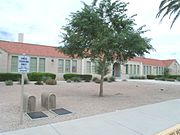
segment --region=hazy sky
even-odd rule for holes
[[[0,40],[17,41],[17,37],[18,33],[24,33],[24,42],[41,44],[45,45],[58,46],[58,42],[61,40],[58,36],[63,25],[66,25],[66,19],[71,13],[81,9],[82,5],[81,0],[0,0],[1,4],[0,5],[0,14],[1,18],[0,23]],[[162,23],[158,23],[160,19],[156,19],[155,17],[158,11],[158,7],[161,0],[122,0],[125,2],[131,2],[128,6],[128,14],[131,15],[136,14],[138,15],[135,19],[138,26],[146,25],[146,28],[150,30],[145,36],[152,38],[151,43],[156,50],[156,52],[152,52],[146,56],[151,58],[168,59],[177,59],[180,63],[180,31],[178,26],[180,23],[180,18],[176,21],[172,29],[170,30],[171,19],[170,21],[167,17]],[[88,4],[90,4],[93,0],[82,0]]]

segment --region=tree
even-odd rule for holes
[[[159,11],[156,16],[158,19],[162,14],[161,21],[163,20],[165,16],[169,15],[169,20],[174,13],[175,15],[175,16],[171,24],[170,28],[172,28],[173,25],[179,16],[180,14],[180,0],[162,0],[159,6]]]
[[[140,36],[147,31],[142,30],[144,26],[137,29],[133,29],[135,25],[133,17],[128,17],[126,14],[127,8],[126,10],[127,3],[122,2],[118,0],[112,3],[111,0],[101,0],[98,5],[93,3],[92,5],[88,5],[83,2],[84,6],[81,11],[78,11],[74,13],[71,13],[69,21],[67,25],[63,27],[64,33],[62,33],[63,40],[64,46],[58,48],[65,53],[73,57],[86,58],[90,58],[92,61],[96,60],[100,63],[102,67],[101,74],[101,79],[99,96],[103,96],[103,82],[107,63],[117,61],[125,61],[136,56],[143,55],[150,52],[148,51],[153,48],[150,44],[150,38]]]

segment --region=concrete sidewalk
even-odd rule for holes
[[[173,100],[159,103],[150,105],[143,106],[135,108],[118,111],[99,115],[83,118],[69,121],[52,124],[36,127],[24,129],[19,130],[10,132],[0,133],[0,135],[102,135],[153,135],[173,126],[180,123],[180,99],[176,99],[178,100]]]

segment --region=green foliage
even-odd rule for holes
[[[0,81],[4,81],[8,80],[17,81],[21,78],[21,74],[15,73],[0,73]]]
[[[180,1],[178,0],[162,0],[159,6],[159,11],[156,16],[158,19],[162,14],[161,22],[164,18],[164,17],[169,15],[169,17],[170,19],[172,15],[175,14],[175,16],[171,24],[171,28],[170,26],[171,29],[173,25],[175,21],[176,21],[180,14],[180,3],[179,5]]]
[[[156,75],[147,75],[147,79],[155,79],[156,77]]]
[[[171,78],[167,78],[164,80],[174,82],[176,80]]]
[[[35,85],[43,85],[43,82],[42,81],[39,81],[35,82]]]
[[[108,78],[106,77],[105,76],[104,81],[108,81]]]
[[[96,60],[97,64],[98,62],[96,69],[97,74],[101,75],[102,73],[104,76],[107,75],[109,72],[109,67],[111,63],[109,62],[104,62],[104,63],[101,61],[100,60]]]
[[[92,81],[96,82],[95,81],[99,79],[97,77],[93,77]]]
[[[101,80],[97,78],[95,81],[95,83],[101,83]]]
[[[38,72],[34,72],[32,73],[28,73],[27,76],[28,74],[28,79],[31,81],[44,81],[44,83],[47,79],[52,78],[50,79],[55,79],[56,77],[56,75],[51,73],[44,73]]]
[[[46,80],[45,84],[46,82],[46,85],[56,85],[57,83],[58,82],[54,79],[50,79]]]
[[[144,76],[130,76],[130,79],[141,79],[142,80],[147,78]]]
[[[108,78],[108,81],[114,82],[115,81],[115,77],[111,76],[113,77]]]
[[[156,77],[155,80],[165,81],[166,79],[166,78],[162,76],[163,77]]]
[[[92,79],[92,75],[88,75],[84,74],[86,75],[78,74],[64,74],[63,76],[65,80],[66,80],[70,79],[74,77],[78,77],[82,79],[80,80],[91,80]]]
[[[67,79],[66,81],[67,83],[71,83],[71,79]]]
[[[180,81],[180,77],[177,77],[176,80],[179,81]]]
[[[72,81],[77,82],[81,82],[82,81],[80,77],[74,76],[76,77],[72,77],[71,80]]]
[[[5,80],[5,85],[8,86],[12,86],[13,85],[13,81],[11,80],[7,80],[6,82]]]

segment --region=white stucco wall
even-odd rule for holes
[[[0,73],[8,72],[8,53],[1,49],[0,50]]]
[[[175,61],[168,67],[170,71],[169,70],[169,74],[174,75],[180,75],[180,67],[179,63],[178,63]]]

